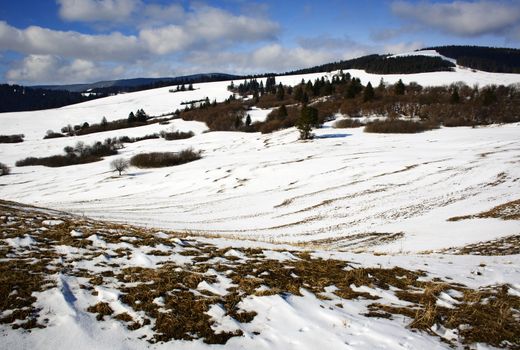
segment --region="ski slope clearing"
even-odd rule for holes
[[[0,200],[0,230],[1,277],[0,332],[4,349],[144,349],[213,349],[224,343],[226,348],[285,349],[446,349],[470,346],[484,349],[490,346],[512,348],[519,346],[520,272],[520,255],[486,257],[480,256],[436,255],[383,256],[318,251],[310,252],[284,247],[240,241],[194,239],[182,235],[102,222]]]
[[[411,52],[401,53],[389,56],[392,58],[395,57],[402,57],[417,56],[438,57],[442,58],[444,60],[449,61],[455,64],[456,64],[456,60],[442,55],[437,52],[438,51],[432,50],[418,50],[420,51],[415,51]]]

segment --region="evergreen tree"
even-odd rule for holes
[[[317,126],[318,122],[318,110],[312,107],[307,106],[303,106],[301,112],[300,117],[297,122],[296,126],[300,133],[300,139],[304,140],[311,139],[313,136],[311,132],[313,126]]]
[[[404,95],[405,93],[405,86],[401,79],[399,79],[399,80],[394,86],[394,93],[397,95]]]
[[[247,114],[245,123],[246,127],[249,127],[251,124],[252,123],[251,118],[249,114]]]
[[[147,114],[145,113],[143,109],[138,109],[135,115],[137,121],[142,122],[146,122],[148,118]]]
[[[455,86],[451,94],[450,99],[450,103],[453,104],[458,104],[460,101],[460,97],[458,92],[458,88],[456,87]]]
[[[297,101],[302,102],[303,100],[303,91],[302,86],[300,83],[294,90],[294,99]]]
[[[374,99],[375,95],[374,90],[370,82],[368,82],[368,83],[364,90],[363,99],[364,102],[372,101]]]
[[[280,101],[284,99],[285,93],[283,85],[280,82],[277,88],[276,95],[277,100],[281,100]]]
[[[386,89],[384,80],[385,79],[381,78],[379,84],[377,88],[377,92],[380,94],[383,94],[384,93]]]
[[[305,105],[306,104],[309,102],[309,97],[306,91],[305,93],[304,91],[301,102]]]
[[[345,97],[350,99],[354,98],[361,92],[363,88],[361,84],[359,79],[352,79],[348,85],[345,93]]]
[[[129,124],[136,122],[137,118],[135,116],[133,112],[130,112],[130,113],[127,120]]]

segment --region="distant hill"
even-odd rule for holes
[[[122,79],[118,80],[102,81],[93,83],[62,85],[47,85],[31,86],[31,88],[36,88],[50,90],[62,90],[74,92],[81,92],[94,91],[100,93],[107,93],[128,92],[173,85],[228,80],[235,79],[239,76],[221,73],[207,73],[203,74],[198,74],[176,77],[145,78]]]
[[[61,90],[53,90],[33,88],[17,85],[0,84],[0,112],[12,112],[38,110],[44,109],[55,108],[77,103],[84,102],[93,99],[108,96],[102,94],[95,96],[85,96],[78,92],[74,92]]]
[[[520,49],[510,48],[480,47],[482,46],[442,46],[427,48],[429,50],[434,50],[442,55],[456,60],[457,64],[463,66],[484,71],[504,73],[520,73]]]
[[[369,73],[380,74],[409,74],[440,71],[451,71],[455,65],[451,62],[444,60],[440,57],[420,56],[410,56],[392,57],[389,55],[379,55],[375,54],[349,60],[345,60],[321,65],[305,69],[296,70],[285,74],[299,74],[314,73],[326,71],[357,69],[362,69]]]
[[[238,76],[220,73],[208,73],[169,78],[140,78],[105,81],[87,84],[55,85],[26,86],[2,84],[0,86],[0,112],[14,112],[57,108],[98,98],[105,97],[112,94],[137,91],[167,86],[236,79],[241,77]],[[91,94],[83,94],[88,91]]]

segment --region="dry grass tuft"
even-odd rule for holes
[[[488,211],[473,215],[460,216],[454,217],[449,218],[448,221],[458,221],[467,219],[480,218],[498,218],[504,220],[520,220],[520,199],[514,201],[508,202],[493,208]]]

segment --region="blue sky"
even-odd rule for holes
[[[520,43],[520,0],[471,0],[449,1],[377,0],[263,1],[256,2],[241,0],[199,1],[135,0],[5,0],[0,8],[0,78],[2,82],[29,84],[75,83],[111,79],[138,77],[171,76],[203,72],[254,73],[273,71],[280,72],[373,53],[397,53],[434,45],[459,44],[517,47]]]

